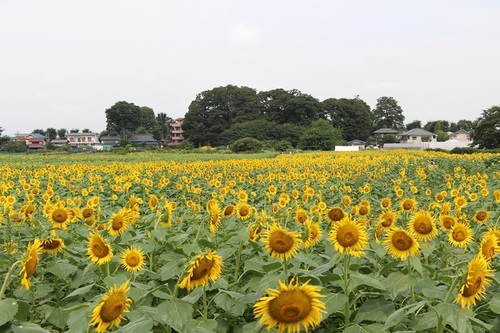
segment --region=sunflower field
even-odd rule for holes
[[[20,333],[37,332],[242,332],[304,332],[500,332],[500,157],[496,154],[455,155],[441,152],[399,151],[326,152],[273,155],[250,155],[139,153],[123,155],[96,154],[68,156],[0,156],[0,331]]]

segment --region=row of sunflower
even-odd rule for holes
[[[273,158],[245,158],[182,162],[182,157],[164,159],[161,154],[118,156],[64,157],[56,164],[51,158],[11,157],[0,160],[0,195],[3,286],[0,291],[0,327],[16,332],[76,332],[116,330],[126,332],[259,332],[262,328],[284,332],[316,331],[323,332],[439,331],[484,332],[500,330],[499,258],[500,234],[498,207],[500,200],[500,175],[498,167],[483,165],[492,155],[456,156],[439,152],[394,152],[324,153],[283,155]]]

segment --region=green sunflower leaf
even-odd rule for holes
[[[18,310],[18,305],[16,300],[11,298],[7,298],[0,301],[0,326],[12,320],[16,314]]]

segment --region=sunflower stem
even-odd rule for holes
[[[110,271],[110,264],[108,261],[106,264],[106,272],[107,276],[106,274],[107,277],[111,276]]]
[[[286,257],[285,258],[283,261],[283,266],[285,277],[288,278],[288,261]]]
[[[345,251],[344,258],[343,281],[344,283],[344,293],[349,300],[349,279],[350,258],[349,254]],[[345,304],[344,311],[344,317],[345,327],[351,326],[350,325],[350,306],[349,301],[348,299]]]
[[[171,297],[172,302],[174,302],[176,300],[178,292],[180,282],[181,282],[183,276],[184,275],[180,274],[176,283],[173,291]]]
[[[407,259],[408,267],[408,274],[410,278],[411,279],[413,275],[412,272],[412,267],[410,257],[409,255]],[[410,287],[411,299],[412,304],[416,303],[415,302],[415,295],[414,293],[413,282]]]
[[[7,273],[1,288],[0,291],[0,300],[2,300],[6,289],[10,282],[11,277],[14,270],[18,263],[19,265],[20,261],[17,261],[12,264]]]
[[[460,276],[461,275],[457,275],[452,281],[452,282],[448,291],[443,302],[444,303],[448,303],[454,288],[455,288],[456,283],[458,280]]]
[[[204,285],[203,290],[203,316],[204,320],[207,320],[208,318],[208,306],[207,302],[206,289]]]
[[[236,283],[238,281],[240,265],[241,256],[242,246],[242,242],[240,242],[239,245],[237,252],[235,255],[236,259],[235,266],[234,279]]]

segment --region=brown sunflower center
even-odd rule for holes
[[[362,215],[367,215],[369,211],[368,207],[366,206],[361,206],[359,209],[359,214]]]
[[[390,202],[387,200],[383,200],[381,203],[382,208],[386,209],[387,208],[390,206]]]
[[[403,202],[403,209],[406,210],[411,210],[413,207],[413,203],[411,201],[407,200]]]
[[[113,218],[111,228],[114,230],[120,230],[124,225],[124,220],[123,216],[119,214],[120,215],[117,215]]]
[[[38,256],[36,255],[34,256],[32,256],[26,261],[25,266],[26,277],[29,278],[34,274],[38,261]]]
[[[135,267],[138,265],[139,265],[141,259],[138,253],[134,252],[132,252],[128,254],[125,259],[126,264],[130,267]]]
[[[67,211],[61,208],[58,208],[53,211],[52,216],[53,221],[57,223],[65,223],[68,217]]]
[[[419,233],[420,234],[427,234],[431,233],[433,229],[431,221],[430,221],[426,219],[419,219],[415,221],[414,224],[415,231]]]
[[[443,219],[443,226],[447,229],[451,229],[453,227],[455,223],[453,219],[448,217],[447,217]]]
[[[386,228],[391,226],[393,222],[393,218],[390,216],[386,216],[382,222],[381,223],[383,227],[387,227]]]
[[[486,212],[482,211],[476,213],[476,220],[480,222],[481,222],[485,221],[487,216]]]
[[[125,294],[121,292],[115,293],[110,294],[108,299],[104,303],[100,311],[100,317],[103,322],[108,323],[113,321],[119,317],[122,313],[126,306],[127,298]]]
[[[344,214],[341,209],[335,208],[330,210],[329,210],[328,214],[329,218],[333,221],[340,221],[344,216]]]
[[[480,290],[483,281],[481,276],[477,276],[474,280],[469,283],[466,283],[464,288],[462,294],[465,297],[471,297],[477,294],[478,290]]]
[[[452,233],[452,238],[456,241],[460,242],[465,240],[467,237],[467,232],[464,230],[460,228],[461,229],[454,230]]]
[[[89,208],[85,208],[82,212],[83,219],[84,218],[86,219],[89,218],[93,215],[93,209]]]
[[[59,240],[55,239],[48,239],[50,240],[45,240],[41,243],[41,247],[45,250],[51,250],[58,249],[60,245],[61,244]]]
[[[495,253],[495,246],[489,242],[486,242],[482,247],[481,251],[485,259],[490,259],[494,257]]]
[[[95,257],[102,258],[106,257],[109,253],[109,249],[107,245],[99,238],[95,238],[92,245],[92,252]]]
[[[293,247],[294,243],[294,239],[290,236],[279,230],[277,231],[272,232],[269,238],[269,245],[274,252],[282,253],[286,253],[288,251]]]
[[[301,224],[305,223],[306,219],[307,221],[307,216],[303,213],[299,213],[297,217],[297,219]]]
[[[358,242],[359,238],[359,233],[355,226],[351,225],[346,225],[342,227],[340,227],[337,231],[337,238],[336,236],[337,241],[340,245],[344,247],[348,247],[352,246]]]
[[[290,291],[284,291],[276,298],[270,301],[269,306],[269,314],[272,318],[281,323],[296,323],[302,320],[308,316],[312,309],[311,299],[300,290],[294,290]]]
[[[244,206],[240,208],[239,211],[240,216],[246,216],[249,214],[249,210],[248,207]]]
[[[408,250],[412,247],[413,243],[413,242],[412,238],[402,231],[396,231],[393,235],[391,241],[392,239],[392,245],[397,249],[400,251],[404,251]]]
[[[193,270],[191,280],[197,280],[202,278],[208,274],[214,265],[214,260],[204,257],[197,261],[197,265],[196,266]]]
[[[234,206],[227,206],[224,211],[224,215],[227,216],[229,216],[233,214],[234,210]]]

